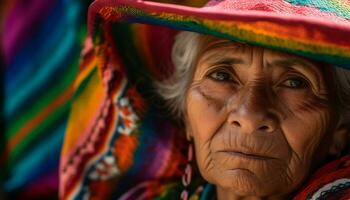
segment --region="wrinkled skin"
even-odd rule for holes
[[[333,87],[331,78],[331,69],[297,56],[257,47],[245,45],[218,39],[212,39],[207,41],[199,54],[192,81],[187,92],[186,101],[186,126],[188,135],[194,142],[197,163],[202,176],[209,182],[217,185],[217,194],[219,199],[285,199],[302,184],[316,164],[325,158],[331,145],[332,138],[336,133],[336,126],[338,118],[334,111],[335,107],[329,88]]]

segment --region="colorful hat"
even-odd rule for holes
[[[180,30],[184,30],[202,33],[259,46],[280,50],[331,64],[337,66],[350,69],[350,2],[338,0],[327,1],[323,0],[306,1],[290,0],[211,0],[203,9],[169,4],[129,0],[96,0],[89,8],[88,24],[89,32],[81,58],[80,71],[76,79],[75,86],[76,91],[61,155],[60,172],[60,194],[62,199],[109,199],[177,199],[190,197],[199,198],[208,194],[204,182],[195,170],[189,185],[183,177],[186,170],[188,145],[182,130],[175,125],[170,115],[164,108],[164,101],[157,96],[152,85],[153,80],[161,80],[169,76],[173,70],[170,54],[175,35]],[[310,180],[307,189],[300,192],[299,199],[306,197],[319,197],[314,195],[328,195],[340,191],[345,195],[350,185],[350,181],[343,178],[350,175],[346,157],[341,160],[342,166],[329,167],[321,172],[332,171],[331,177],[320,172]],[[333,172],[342,169],[341,173]]]
[[[123,0],[113,1],[101,0],[97,0],[90,6],[88,22],[89,31],[92,36],[98,34],[97,26],[102,22],[117,23],[135,23],[151,24],[170,27],[181,30],[187,30],[207,34],[255,45],[281,50],[334,64],[340,66],[349,67],[350,59],[350,5],[349,1],[343,0],[254,0],[247,1],[239,0],[216,0],[210,1],[204,8],[196,8],[150,2]]]

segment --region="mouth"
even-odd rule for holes
[[[244,152],[233,150],[225,150],[223,151],[219,151],[220,153],[224,153],[230,155],[228,156],[233,156],[242,158],[246,159],[261,160],[270,160],[275,158],[269,156],[257,154],[256,153]]]

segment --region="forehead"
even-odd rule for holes
[[[199,48],[198,55],[199,57],[206,56],[210,58],[220,57],[225,56],[238,56],[242,59],[247,59],[254,55],[253,52],[259,51],[263,51],[268,58],[279,59],[277,58],[282,58],[286,59],[306,65],[319,65],[319,63],[303,57],[276,50],[269,49],[246,44],[215,37],[211,36],[201,36],[199,43]]]
[[[199,42],[198,51],[197,62],[202,62],[213,63],[218,62],[223,60],[230,61],[234,64],[245,64],[249,65],[251,60],[255,57],[262,53],[264,58],[264,65],[269,66],[287,67],[294,66],[302,68],[306,70],[311,70],[321,75],[329,73],[332,68],[322,63],[321,63],[296,55],[276,50],[259,47],[237,42],[206,35],[201,35]]]

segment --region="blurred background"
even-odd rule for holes
[[[2,127],[0,135],[0,200],[9,199],[13,200],[20,199],[32,200],[37,199],[58,199],[58,171],[60,151],[63,140],[72,97],[74,93],[73,83],[79,68],[79,57],[87,32],[86,22],[88,7],[92,0],[3,0],[0,4],[0,60],[3,85],[2,90]],[[203,0],[165,0],[164,2],[195,6],[201,6],[207,1]]]

